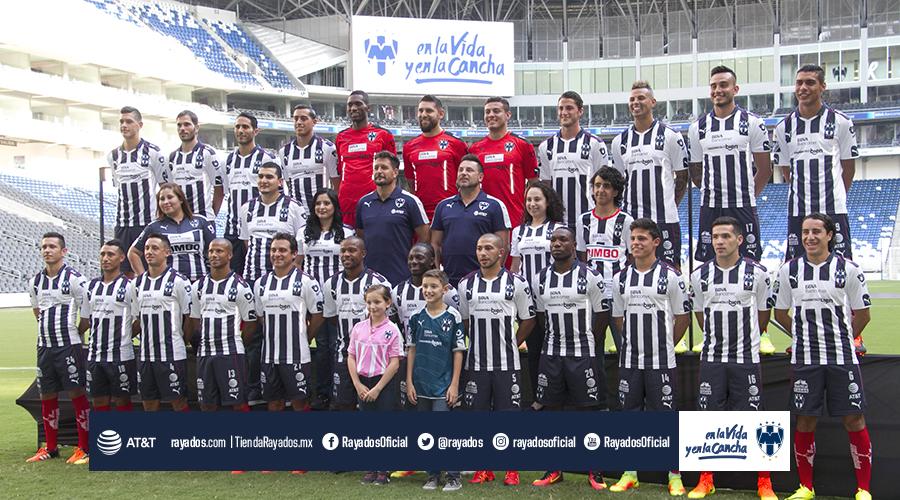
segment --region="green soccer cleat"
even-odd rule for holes
[[[855,500],[872,500],[872,498],[871,494],[867,491],[860,488],[859,487],[855,495]]]
[[[785,500],[814,500],[815,496],[814,490],[811,490],[806,487],[802,485],[790,496]]]
[[[686,491],[685,490],[680,474],[675,474],[669,473],[668,489],[670,496],[684,496]]]
[[[775,353],[775,348],[767,331],[760,334],[760,354],[766,355],[770,355]]]
[[[692,349],[693,353],[701,353],[703,348],[703,342],[701,339],[701,341],[694,345]]]
[[[614,492],[622,492],[626,491],[630,489],[639,487],[639,481],[635,473],[625,471],[617,483],[609,487],[609,491]]]
[[[680,343],[676,344],[674,350],[676,354],[681,354],[686,353],[688,349],[686,341],[683,337],[679,342]]]

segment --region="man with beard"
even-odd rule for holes
[[[231,243],[233,250],[230,266],[233,271],[241,273],[243,269],[246,252],[245,242],[239,238],[240,228],[239,212],[241,206],[258,196],[257,177],[260,168],[263,164],[275,160],[274,156],[268,151],[255,143],[255,137],[259,134],[258,123],[256,117],[243,111],[236,118],[234,128],[234,135],[238,147],[227,156],[225,167],[225,174],[229,187],[229,198],[224,236]]]
[[[422,134],[404,144],[403,151],[404,173],[412,190],[422,201],[429,218],[433,217],[435,208],[439,201],[452,196],[457,192],[455,184],[458,165],[467,151],[467,144],[442,129],[441,122],[445,115],[441,100],[433,95],[425,95],[420,99],[417,110],[417,115]]]
[[[181,186],[194,214],[213,220],[218,213],[224,198],[224,192],[229,189],[227,176],[223,175],[215,151],[211,146],[201,143],[198,138],[199,124],[197,115],[189,110],[184,110],[176,117],[176,124],[182,147],[169,154],[169,168],[173,181]]]
[[[359,199],[374,189],[372,174],[374,155],[384,150],[396,155],[396,147],[393,135],[387,130],[369,123],[369,99],[366,91],[354,90],[347,99],[347,113],[352,126],[337,133],[335,140],[337,151],[337,167],[340,179],[339,201],[345,222],[352,225],[356,220],[355,213]]]
[[[442,201],[437,206],[432,227],[431,241],[436,253],[436,262],[442,263],[452,286],[456,286],[463,277],[478,268],[478,263],[475,257],[475,248],[479,237],[488,233],[495,233],[500,239],[505,254],[509,246],[510,216],[504,203],[482,191],[481,184],[484,178],[484,168],[476,155],[469,154],[464,156],[459,166],[457,180],[458,194]]]
[[[380,273],[392,283],[398,283],[410,278],[405,257],[411,248],[413,233],[419,241],[428,241],[428,218],[418,197],[404,190],[397,185],[397,179],[399,175],[399,160],[392,152],[382,151],[375,154],[373,167],[376,189],[360,199],[356,211],[356,234],[363,239],[370,250],[366,258],[367,266]]]
[[[337,156],[334,143],[314,133],[314,128],[318,120],[317,112],[308,105],[301,104],[294,107],[292,116],[296,136],[278,151],[279,162],[282,166],[289,195],[307,208],[314,194],[320,189],[332,187],[335,191],[339,191],[340,179],[337,172]]]

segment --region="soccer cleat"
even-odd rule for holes
[[[697,353],[701,353],[703,348],[703,342],[701,341],[693,346],[692,348],[692,352]]]
[[[688,493],[688,499],[701,499],[715,493],[715,489],[712,474],[708,472],[702,472],[700,478],[696,487]],[[771,489],[771,482],[770,487]]]
[[[854,338],[854,344],[857,355],[862,356],[866,354],[867,350],[861,335]],[[861,490],[864,491],[866,490]]]
[[[607,485],[605,481],[602,476],[602,473],[598,471],[590,471],[588,475],[590,486],[595,490],[603,490],[607,489]]]
[[[51,451],[46,449],[45,447],[41,447],[33,456],[26,460],[26,463],[31,463],[43,461],[54,458],[57,458],[59,455],[59,450],[57,449]]]
[[[381,472],[377,473],[376,477],[372,484],[379,485],[384,485],[389,484],[390,480],[387,473],[385,472]]]
[[[547,486],[563,481],[563,473],[560,471],[547,471],[542,478],[533,481],[532,484],[534,486],[543,487]]]
[[[616,492],[622,492],[626,491],[630,489],[639,487],[639,484],[637,476],[626,471],[621,477],[618,482],[613,485],[609,487],[609,491]]]
[[[459,479],[454,477],[450,477],[447,481],[442,489],[445,492],[449,492],[456,491],[462,488],[462,485]]]
[[[670,472],[668,483],[668,489],[670,496],[685,496],[685,490],[680,474],[671,474]]]
[[[775,353],[775,348],[767,331],[760,334],[760,354],[770,355]]]
[[[688,349],[687,344],[685,338],[683,338],[675,345],[674,350],[675,354],[681,354],[686,353]]]
[[[89,455],[86,453],[83,457],[78,460],[74,462],[74,465],[89,465]]]
[[[479,470],[474,473],[473,478],[469,480],[469,484],[477,484],[484,483],[495,480],[495,476],[493,471]]]
[[[245,473],[245,471],[241,470],[233,470],[232,472],[231,470],[231,475],[241,475]]]
[[[526,353],[528,352],[528,348],[526,343],[523,341],[518,347],[519,352],[522,353]]]
[[[763,477],[758,479],[758,495],[761,500],[778,500],[777,496],[774,492],[771,481],[770,477]]]
[[[439,476],[430,476],[422,488],[425,490],[437,490],[439,483]]]
[[[305,470],[292,470],[291,473],[293,475],[303,475],[307,473],[307,471]]]
[[[606,348],[606,353],[614,354],[617,353],[617,349],[614,343],[612,344]]]
[[[858,489],[855,495],[855,500],[871,500],[872,498],[871,494],[867,491],[863,489],[859,488]]]
[[[83,451],[80,447],[75,447],[72,454],[66,461],[67,464],[75,464],[79,461],[87,457],[89,455]]]
[[[394,471],[390,474],[390,478],[394,478],[395,479],[408,477],[414,475],[418,471]]]
[[[363,477],[361,481],[362,484],[370,484],[374,483],[377,477],[377,473],[373,471],[368,471]]]
[[[514,486],[519,485],[520,479],[518,471],[507,471],[503,483],[506,486]]]
[[[814,490],[811,490],[806,487],[802,485],[790,496],[785,500],[814,500],[815,496]]]

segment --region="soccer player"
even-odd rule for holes
[[[411,248],[413,235],[420,241],[428,241],[428,218],[420,199],[398,186],[399,168],[399,160],[395,154],[382,150],[374,155],[373,175],[376,189],[361,198],[357,206],[355,216],[356,235],[364,239],[369,250],[366,257],[366,265],[386,278],[394,284],[409,278],[409,271],[406,265],[405,258]]]
[[[76,318],[84,298],[86,281],[80,273],[67,265],[64,259],[68,252],[63,234],[48,232],[43,235],[40,241],[44,268],[32,279],[29,291],[33,314],[38,323],[37,358],[37,384],[41,399],[41,408],[46,444],[25,462],[36,462],[58,457],[57,437],[59,420],[58,391],[67,390],[75,411],[78,445],[66,463],[88,464],[88,429],[89,405],[85,392],[85,362],[81,336],[77,327]]]
[[[486,193],[497,198],[503,202],[509,212],[512,227],[518,226],[521,222],[524,211],[524,191],[527,183],[538,178],[538,166],[534,147],[527,141],[508,131],[507,125],[511,115],[508,101],[501,97],[491,97],[486,100],[484,107],[484,120],[489,132],[488,136],[471,145],[468,151],[477,156],[484,168],[483,188]]]
[[[123,137],[123,144],[107,154],[107,162],[112,171],[113,184],[118,190],[117,213],[115,225],[115,236],[127,250],[142,232],[145,226],[154,220],[156,212],[156,202],[155,195],[159,184],[170,181],[170,173],[165,155],[161,153],[159,147],[142,139],[139,134],[143,125],[141,112],[134,107],[126,106],[120,109],[120,131]],[[122,270],[131,276],[134,274],[127,259],[122,262]]]
[[[200,130],[197,115],[189,110],[183,110],[175,119],[181,146],[169,155],[169,167],[173,181],[182,187],[194,214],[213,220],[219,212],[224,198],[224,192],[229,191],[228,178],[221,169],[215,149],[199,141],[198,136]]]
[[[186,278],[166,264],[171,251],[169,240],[165,235],[154,233],[145,238],[144,256],[148,265],[147,271],[136,278],[134,284],[134,296],[132,300],[133,332],[140,335],[139,389],[144,411],[159,411],[160,401],[170,402],[174,411],[188,412],[187,389],[186,345],[190,338],[191,286]]]
[[[445,110],[440,99],[432,95],[425,95],[420,99],[417,109],[417,117],[422,134],[404,144],[403,153],[404,174],[413,192],[422,200],[427,216],[433,218],[435,208],[439,201],[456,194],[457,168],[462,158],[467,152],[467,147],[464,142],[445,131],[441,126],[441,122],[445,116]]]
[[[304,233],[304,272],[316,279],[323,290],[328,279],[341,270],[340,257],[340,244],[344,238],[354,235],[354,230],[348,226],[344,225],[337,194],[334,190],[323,188],[315,193]],[[332,380],[334,352],[337,334],[337,326],[329,322],[324,322],[319,331],[315,334],[316,350],[315,355],[316,385],[316,398],[311,404],[312,409],[321,410],[328,408],[332,391]]]
[[[704,333],[700,358],[698,406],[700,410],[720,411],[725,410],[745,411],[760,410],[762,401],[762,380],[760,362],[760,326],[769,323],[770,278],[765,268],[750,257],[742,257],[740,249],[743,245],[745,223],[733,217],[720,216],[711,223],[710,230],[715,257],[694,271],[691,276],[692,303],[696,318]],[[715,492],[713,472],[703,472],[697,485],[687,496],[693,499],[703,498]],[[763,500],[776,499],[768,472],[758,472],[758,495]]]
[[[333,275],[325,284],[324,297],[324,318],[337,325],[338,332],[335,353],[331,404],[333,409],[342,410],[355,410],[357,402],[357,395],[349,374],[347,363],[347,351],[351,330],[357,323],[366,317],[366,306],[363,294],[372,284],[382,284],[390,288],[390,283],[381,275],[365,267],[366,247],[364,240],[357,236],[349,236],[340,243],[340,258],[344,270]]]
[[[681,262],[681,232],[677,206],[686,192],[688,183],[688,163],[684,140],[680,134],[654,118],[653,109],[656,104],[652,89],[647,81],[635,81],[632,86],[629,98],[629,107],[635,123],[613,139],[611,145],[612,165],[626,176],[626,187],[623,193],[624,203],[622,209],[634,217],[651,219],[659,224],[661,243],[657,249],[658,255],[679,270]]]
[[[656,255],[663,238],[659,226],[650,219],[640,218],[631,223],[630,246],[634,263],[628,265],[613,278],[613,318],[617,331],[622,332],[622,345],[619,351],[619,403],[623,411],[677,411],[675,344],[683,335],[690,321],[691,302],[680,273],[671,265]],[[637,471],[625,471],[619,481],[610,487],[610,491],[621,492],[639,486]],[[668,489],[671,496],[681,496],[685,493],[680,474],[676,471],[670,471]]]
[[[860,367],[852,339],[860,335],[870,320],[871,301],[863,271],[854,263],[837,252],[835,239],[839,233],[835,223],[827,214],[815,213],[803,217],[801,233],[804,254],[782,265],[773,288],[775,317],[782,325],[789,325],[792,333],[792,411],[797,417],[794,447],[800,486],[788,500],[805,500],[814,498],[813,465],[815,454],[815,433],[818,417],[822,415],[826,401],[830,416],[840,416],[849,436],[851,457],[854,465],[857,483],[856,500],[872,499],[869,489],[872,463],[872,446],[864,416],[866,402]],[[812,85],[805,81],[797,86],[806,88]]]
[[[756,201],[771,176],[770,146],[764,120],[736,105],[734,98],[739,91],[734,71],[726,66],[716,66],[710,71],[709,89],[713,110],[690,125],[688,136],[688,147],[691,176],[694,184],[701,189],[700,228],[700,240],[694,256],[698,261],[705,262],[715,258],[711,233],[712,222],[722,216],[735,217],[742,225],[743,242],[740,249],[742,255],[759,261],[762,251]]]
[[[276,162],[268,162],[261,166],[257,176],[258,196],[242,206],[240,210],[240,238],[247,242],[247,252],[242,275],[248,282],[252,282],[273,269],[269,259],[269,249],[272,239],[276,233],[282,232],[301,237],[308,217],[307,209],[295,200],[282,193],[283,184],[282,169]],[[302,247],[298,253],[296,265],[302,268]]]
[[[460,163],[456,183],[459,191],[458,195],[442,200],[437,206],[431,232],[431,243],[436,252],[436,263],[441,264],[449,276],[451,286],[456,286],[463,277],[479,268],[474,250],[479,236],[486,234],[496,234],[500,240],[505,254],[509,246],[510,215],[504,202],[482,191],[482,183],[485,178],[484,166],[475,154],[466,154]]]
[[[392,290],[392,301],[397,313],[398,325],[405,339],[404,345],[409,345],[412,341],[411,318],[426,307],[427,301],[424,295],[423,280],[425,273],[435,269],[435,252],[431,244],[420,242],[414,245],[408,253],[407,262],[411,278],[396,285]],[[447,291],[441,294],[447,306],[459,310],[459,296],[455,288],[450,287]],[[406,358],[401,358],[400,372],[401,376],[401,402],[406,408]]]
[[[278,233],[273,238],[269,253],[274,269],[257,280],[254,285],[258,318],[264,325],[263,359],[262,372],[263,398],[267,401],[268,411],[283,411],[286,399],[290,400],[294,411],[308,411],[309,381],[311,374],[311,360],[309,342],[322,324],[323,297],[322,290],[316,280],[295,267],[294,262],[298,252],[298,243],[292,234]]]
[[[447,305],[446,293],[452,291],[446,274],[441,270],[430,269],[421,277],[426,303],[411,319],[408,340],[408,370],[400,375],[405,375],[408,400],[420,411],[426,412],[433,411],[437,412],[448,411],[456,404],[459,394],[459,384],[464,352],[466,347],[462,318],[457,309]],[[455,491],[461,488],[459,471],[448,471],[443,491]],[[423,490],[436,490],[440,481],[441,471],[429,471]]]
[[[594,333],[599,338],[601,350],[605,344],[605,335],[610,322],[614,276],[624,268],[628,261],[631,225],[634,219],[619,208],[622,200],[625,184],[625,179],[619,171],[611,167],[603,167],[593,174],[589,182],[591,187],[595,205],[592,211],[581,214],[577,222],[576,230],[579,258],[601,273],[605,286],[605,312],[601,314],[599,328]],[[620,331],[617,335],[613,335],[614,347],[618,348]]]
[[[239,214],[241,206],[258,196],[257,177],[259,169],[264,163],[275,161],[275,157],[270,152],[256,144],[255,139],[259,132],[257,118],[249,113],[243,112],[236,117],[234,128],[234,135],[238,147],[228,155],[225,164],[225,174],[229,184],[227,215],[224,234],[225,238],[230,241],[233,247],[231,269],[237,273],[242,273],[246,255],[245,241],[240,239],[240,225]]]
[[[847,194],[851,187],[859,154],[853,122],[848,116],[824,104],[822,96],[826,89],[823,69],[815,65],[804,65],[796,72],[795,91],[798,107],[777,124],[773,132],[773,161],[780,167],[784,178],[790,185],[788,197],[788,229],[785,261],[804,255],[804,248],[800,232],[804,216],[817,212],[827,214],[835,223],[834,249],[848,259],[852,259],[850,227],[847,212]],[[853,339],[858,354],[865,354],[866,348],[862,336],[858,335]]]
[[[345,219],[350,224],[355,224],[357,203],[361,197],[376,188],[372,178],[372,168],[375,153],[386,151],[396,154],[396,147],[393,135],[387,130],[368,122],[369,98],[366,92],[359,90],[353,90],[347,100],[347,114],[352,126],[337,133],[335,140],[338,158],[338,172],[341,176],[339,194],[341,209]]]
[[[550,241],[553,263],[540,271],[532,281],[538,322],[545,322],[545,340],[542,347],[538,376],[537,399],[546,409],[560,411],[566,403],[581,410],[603,410],[607,409],[605,369],[602,356],[597,356],[595,332],[599,331],[602,312],[607,311],[608,304],[604,303],[605,287],[603,277],[598,271],[579,261],[576,255],[576,232],[571,228],[563,225],[552,232]],[[533,486],[549,486],[564,479],[562,471],[547,471],[542,478],[533,482]],[[596,490],[605,490],[607,486],[600,471],[589,471],[589,485]]]
[[[537,155],[540,168],[540,178],[549,182],[560,195],[566,210],[566,221],[569,227],[575,227],[578,217],[592,208],[593,204],[588,183],[589,177],[601,167],[608,165],[609,161],[606,145],[602,139],[594,136],[581,128],[580,121],[584,113],[582,97],[576,92],[571,90],[563,93],[558,100],[557,110],[560,130],[540,144]]]
[[[278,159],[283,169],[289,195],[307,208],[313,196],[318,190],[330,187],[339,192],[340,179],[337,170],[337,155],[334,143],[316,134],[314,128],[319,119],[316,111],[308,105],[300,104],[293,108],[292,118],[294,123],[295,137],[278,150]]]
[[[147,226],[129,250],[128,255],[133,269],[139,274],[144,273],[144,267],[142,262],[144,245],[147,235],[155,233],[165,234],[169,240],[172,250],[169,259],[169,264],[177,272],[194,282],[206,273],[208,268],[207,253],[208,246],[215,237],[215,222],[194,214],[181,187],[175,183],[163,183],[157,193],[157,220]]]
[[[90,348],[88,354],[87,388],[93,402],[93,411],[109,411],[111,400],[115,401],[116,411],[132,411],[131,397],[137,393],[137,370],[132,339],[133,318],[132,313],[133,283],[120,269],[125,252],[120,241],[114,239],[104,243],[100,250],[101,277],[91,280],[87,286],[85,298],[82,303],[79,330],[83,332],[90,329]]]
[[[202,333],[197,349],[197,393],[201,411],[216,411],[219,406],[229,406],[238,411],[249,411],[246,382],[247,378],[243,339],[249,339],[256,328],[255,302],[251,286],[245,282],[241,276],[230,269],[232,248],[228,239],[220,238],[211,242],[208,249],[210,273],[200,278],[196,284],[191,306],[192,330]]]
[[[460,301],[460,310],[470,341],[470,348],[467,353],[464,369],[465,390],[462,403],[466,409],[488,411],[508,411],[521,409],[520,363],[518,347],[533,330],[535,313],[531,292],[527,283],[521,276],[509,272],[503,265],[506,251],[503,240],[494,233],[486,233],[477,240],[476,249],[479,268],[461,280],[458,286]],[[494,480],[494,471],[481,470],[476,472],[470,483],[482,483]],[[518,471],[507,471],[504,485],[519,485]]]

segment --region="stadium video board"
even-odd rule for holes
[[[351,23],[352,85],[375,93],[424,95],[429,94],[467,96],[512,95],[514,91],[514,52],[512,23],[393,18],[388,21],[384,17],[354,16]]]

